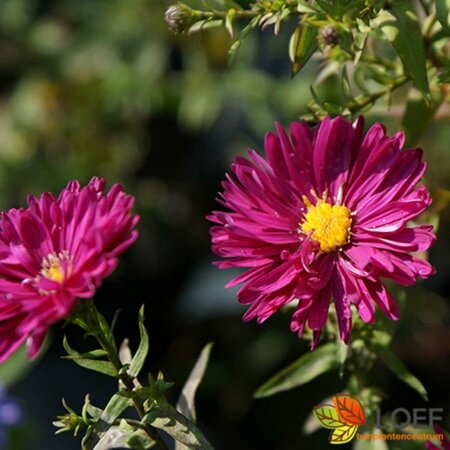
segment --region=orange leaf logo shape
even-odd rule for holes
[[[340,421],[348,425],[357,426],[365,424],[366,420],[364,411],[362,406],[360,402],[356,399],[347,395],[335,395],[333,399],[334,406],[337,412]]]
[[[332,430],[328,441],[332,444],[344,444],[350,442],[356,434],[359,425],[365,425],[365,414],[361,403],[356,399],[347,395],[341,394],[333,397],[333,401],[334,405],[324,404],[314,407],[313,412],[315,416],[323,427]]]

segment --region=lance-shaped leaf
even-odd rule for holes
[[[103,335],[109,342],[114,349],[117,350],[117,349],[114,337],[112,331],[112,329],[105,318],[96,308],[92,308],[93,313],[96,314],[98,323],[100,330],[100,331]],[[116,322],[118,315],[117,317],[118,312],[116,312],[116,313],[113,320],[114,324]]]
[[[37,361],[37,359],[29,360],[27,356],[27,346],[24,344],[16,351],[4,362],[0,366],[0,385],[7,386],[14,383],[15,384],[23,378],[30,371]],[[38,356],[39,360],[45,353],[48,347],[48,339],[47,337],[44,343],[44,348],[41,348]]]
[[[90,394],[86,394],[84,404],[82,410],[82,416],[83,418],[87,423],[90,418],[94,420],[94,421],[98,420],[103,412],[100,408],[97,407],[92,404],[90,398]]]
[[[93,450],[129,449],[140,450],[146,450],[151,448],[155,443],[146,433],[144,430],[130,426],[123,418],[117,426],[112,426],[102,437]]]
[[[312,26],[306,25],[300,22],[291,37],[289,45],[289,55],[292,62],[291,69],[291,76],[294,77],[305,65],[317,48],[318,45],[317,38],[318,29]]]
[[[132,404],[132,400],[130,396],[126,396],[119,392],[114,395],[110,400],[97,421],[88,430],[82,441],[82,450],[94,450],[103,437],[114,424],[115,421],[122,413],[126,409]]]
[[[313,411],[315,416],[319,421],[322,426],[329,429],[333,429],[341,427],[346,424],[340,420],[337,411],[334,406],[330,405],[320,405],[315,407]]]
[[[296,361],[272,377],[255,392],[254,397],[259,398],[267,397],[279,392],[286,391],[305,384],[320,375],[337,367],[336,354],[337,349],[335,343],[328,343],[304,355]]]
[[[234,36],[234,30],[233,26],[235,18],[236,12],[235,8],[231,8],[227,11],[225,23],[225,27],[229,34],[232,39]]]
[[[136,352],[130,364],[128,372],[132,377],[136,377],[140,372],[143,366],[149,350],[149,338],[144,323],[144,306],[141,306],[139,313],[139,323],[140,339],[140,343]]]
[[[63,358],[71,359],[80,366],[91,370],[96,371],[109,376],[117,377],[118,375],[116,370],[110,361],[107,361],[94,359],[102,356],[106,353],[102,350],[96,350],[82,354],[71,348],[67,340],[66,336],[64,336],[63,343],[64,348],[68,354],[68,356]]]
[[[338,415],[340,420],[345,424],[350,425],[362,425],[366,423],[365,415],[364,410],[360,402],[356,399],[347,395],[338,395],[333,397],[333,402]]]
[[[183,388],[176,406],[177,410],[192,421],[196,422],[195,396],[197,389],[203,378],[209,361],[211,351],[213,344],[209,342],[202,350]]]
[[[427,74],[424,41],[421,31],[420,24],[414,10],[413,3],[409,0],[395,0],[392,4],[390,11],[393,16],[393,20],[388,20],[382,24],[382,29],[387,38],[389,39],[402,61],[406,71],[410,75],[418,89],[425,95],[429,96],[429,88]]]
[[[436,15],[438,20],[442,26],[444,30],[446,30],[448,34],[450,31],[450,0],[436,0],[435,5],[436,3]]]
[[[389,450],[389,447],[386,441],[378,440],[356,440],[353,446],[353,450]],[[376,434],[382,434],[382,430],[376,428],[371,430],[371,433]],[[421,450],[424,448],[422,446],[418,448]]]
[[[406,139],[405,146],[407,148],[417,145],[421,137],[432,120],[435,113],[445,99],[445,95],[441,93],[432,94],[431,103],[428,105],[418,91],[412,88],[410,91],[405,113],[402,121],[402,125],[405,132]]]
[[[339,369],[339,374],[342,379],[343,377],[345,367],[345,363],[347,359],[349,347],[341,339],[337,339],[336,345],[337,347],[336,358]]]
[[[330,444],[344,444],[350,442],[353,438],[356,433],[358,426],[354,425],[344,425],[344,426],[334,429],[330,436]]]
[[[382,359],[391,371],[395,373],[397,377],[412,388],[422,396],[424,400],[428,401],[428,395],[426,389],[418,378],[411,374],[401,360],[386,346],[375,343],[372,343],[372,348],[375,353]]]
[[[243,28],[238,37],[233,43],[230,48],[228,54],[228,64],[231,65],[238,50],[249,33],[258,26],[259,20],[261,19],[261,15],[258,15],[251,20],[247,26]]]
[[[196,450],[212,450],[213,448],[201,432],[192,421],[189,420],[164,400],[160,400],[156,405],[152,407],[149,413],[144,417],[144,421],[154,427],[162,430],[171,436],[172,438],[181,443],[189,449]]]
[[[318,11],[313,7],[315,6],[310,4],[305,0],[298,0],[297,11],[300,13],[314,13]]]

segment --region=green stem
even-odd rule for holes
[[[377,100],[396,89],[402,86],[407,83],[411,79],[407,76],[402,76],[392,83],[387,86],[386,88],[348,104],[347,109],[353,114],[376,102]]]
[[[233,18],[238,19],[250,19],[267,14],[277,14],[279,11],[279,9],[270,9],[270,7],[265,7],[265,8],[261,6],[257,9],[249,10],[241,9],[243,10],[233,8]],[[212,10],[208,11],[196,10],[192,10],[193,16],[198,20],[210,19],[213,20],[217,19],[221,20],[225,20],[230,13],[231,9],[226,10],[228,11]],[[290,15],[303,15],[296,10],[298,5],[296,0],[287,0],[284,6],[289,7],[290,11]]]
[[[425,1],[427,0],[419,0],[419,2],[421,5],[426,15],[430,15],[430,5]]]
[[[218,19],[225,20],[229,11],[208,11],[194,10],[194,15],[200,19],[200,20],[209,19],[213,20]],[[235,10],[234,17],[237,19],[250,19],[262,14],[264,12],[257,10]]]
[[[134,419],[126,418],[122,418],[124,419],[116,419],[114,422],[115,425],[119,426],[121,422],[121,420],[125,420],[125,422],[129,425],[140,429],[144,431],[146,431],[145,426],[142,422],[139,421]]]
[[[116,370],[119,378],[128,392],[132,392],[134,390],[135,386],[134,382],[127,372],[123,370],[123,365],[117,353],[117,351],[111,343],[109,336],[106,336],[99,322],[96,308],[94,303],[92,300],[90,306],[86,312],[86,320],[90,327],[89,331],[95,330],[94,336],[102,348],[107,353],[107,357]],[[147,424],[143,424],[141,426],[161,450],[170,450],[160,435],[157,429]],[[142,402],[135,398],[133,398],[133,404],[141,420],[145,414],[145,410]]]

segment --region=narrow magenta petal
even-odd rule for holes
[[[91,298],[104,278],[112,272],[117,264],[117,257],[131,245],[137,237],[136,225],[138,218],[130,213],[134,198],[124,193],[121,185],[115,185],[105,194],[105,179],[94,178],[83,188],[78,181],[70,182],[57,198],[46,192],[39,197],[28,196],[28,208],[19,210],[13,209],[1,215],[0,224],[0,361],[5,360],[18,346],[27,341],[29,358],[36,357],[47,330],[51,325],[69,314],[74,307],[78,298]]]
[[[291,322],[291,330],[301,335],[306,325],[313,330],[313,348],[317,345],[326,322],[331,297],[335,304],[341,340],[350,341],[352,309],[356,309],[364,323],[374,323],[376,306],[395,321],[399,315],[398,307],[383,285],[381,279],[388,278],[403,285],[413,285],[418,278],[427,278],[435,272],[431,264],[410,254],[428,250],[436,239],[430,226],[410,227],[410,223],[430,205],[431,199],[425,186],[417,186],[426,168],[421,149],[402,149],[405,139],[402,132],[388,137],[382,124],[375,124],[364,134],[362,117],[353,123],[341,117],[326,118],[314,128],[304,122],[292,123],[288,133],[277,122],[276,131],[267,133],[264,142],[265,156],[251,149],[247,158],[239,156],[235,159],[219,193],[218,201],[225,211],[215,211],[207,217],[213,224],[211,231],[212,249],[222,260],[215,263],[219,268],[239,267],[247,270],[228,283],[226,287],[243,284],[238,293],[239,302],[249,306],[243,320],[255,319],[261,324],[288,302],[298,303]],[[352,222],[341,232],[347,234],[347,239],[337,241],[338,245],[321,245],[313,231],[303,232],[303,225],[311,205],[317,206],[319,201],[345,207]],[[9,232],[12,236],[16,231],[12,226]]]
[[[327,285],[325,288],[317,292],[313,301],[314,307],[310,309],[308,316],[308,325],[311,329],[316,331],[322,329],[325,325],[327,319],[331,296],[331,286]]]

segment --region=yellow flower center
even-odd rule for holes
[[[42,267],[41,274],[48,279],[54,281],[58,283],[62,283],[64,281],[67,271],[70,271],[71,265],[69,260],[70,258],[66,252],[62,252],[58,255],[54,254],[49,254],[42,262]]]
[[[349,237],[351,225],[351,216],[350,212],[345,206],[337,205],[332,205],[322,200],[318,200],[316,205],[312,205],[306,198],[307,211],[305,215],[305,219],[301,226],[301,231],[307,234],[312,231],[311,237],[320,244],[320,250],[325,253],[332,252],[343,246],[349,242]]]

